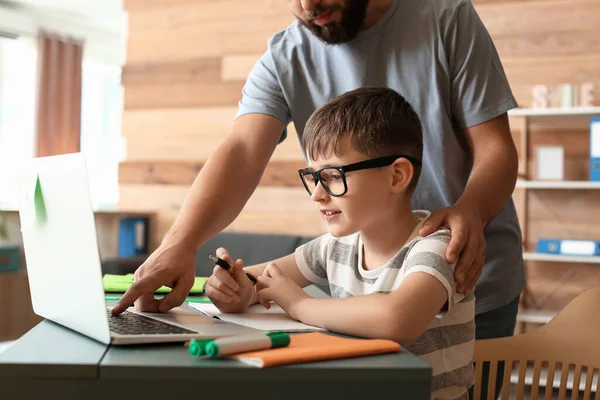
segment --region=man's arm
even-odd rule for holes
[[[452,239],[448,247],[448,252],[455,261],[462,247],[463,250],[457,265],[457,279],[460,283],[458,290],[462,293],[468,291],[473,287],[479,278],[485,263],[486,247],[483,229],[503,207],[509,200],[514,190],[518,174],[518,156],[511,134],[507,114],[504,114],[489,121],[465,130],[466,137],[473,157],[473,167],[463,194],[454,205],[455,210],[462,210],[465,225],[470,226],[468,230],[454,230]]]
[[[465,293],[471,289],[481,274],[484,264],[485,254],[484,227],[509,199],[517,176],[517,156],[508,125],[506,112],[517,106],[499,56],[490,35],[470,1],[456,2],[455,14],[448,21],[443,45],[448,57],[451,85],[450,95],[452,116],[457,125],[464,129],[473,157],[473,168],[463,195],[453,206],[435,212],[419,234],[426,235],[442,225],[451,229],[453,236],[447,255],[448,262],[452,263],[459,259],[455,277],[461,284],[458,289],[459,293]]]
[[[481,219],[482,226],[486,226],[503,207],[511,197],[514,190],[518,174],[518,156],[510,130],[507,114],[504,114],[491,120],[476,126],[464,130],[473,158],[473,167],[465,189],[457,204],[476,209]]]
[[[430,234],[442,224],[452,230],[452,238],[446,254],[448,262],[453,263],[458,260],[454,278],[459,282],[458,293],[469,292],[480,276],[485,262],[485,253],[486,249],[483,229],[503,207],[510,198],[514,190],[518,172],[518,155],[510,131],[507,114],[505,113],[484,123],[464,129],[473,159],[473,167],[463,194],[453,206],[435,212],[424,224],[419,234],[423,236]]]
[[[135,282],[125,294],[119,304],[113,308],[113,313],[121,313],[133,302],[139,310],[151,312],[166,311],[183,303],[193,284],[195,273],[195,254],[198,246],[230,224],[237,216],[255,189],[284,129],[284,125],[279,119],[263,114],[247,114],[236,119],[231,133],[210,157],[196,178],[171,229],[167,233],[160,246],[137,270]],[[164,284],[174,289],[161,300],[155,300],[153,296],[154,291]]]

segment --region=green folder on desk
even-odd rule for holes
[[[188,296],[184,301],[184,303],[211,303],[211,300],[204,296]],[[115,295],[106,294],[105,296],[105,300],[108,301],[120,301],[122,297],[119,293],[119,295],[113,294]],[[161,295],[155,295],[155,299],[159,300],[163,298],[165,296]]]
[[[134,273],[125,275],[105,274],[103,277],[104,292],[125,293],[134,281]],[[204,277],[196,277],[194,284],[189,294],[203,294],[204,290],[204,286],[208,278]],[[163,286],[157,289],[155,293],[169,293],[173,289]]]

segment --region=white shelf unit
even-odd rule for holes
[[[524,252],[523,257],[525,261],[542,261],[546,262],[569,263],[581,263],[596,264],[600,264],[600,256],[584,256],[562,255],[550,254],[531,252]]]
[[[549,189],[551,190],[556,189],[569,190],[567,189],[578,190],[596,190],[600,189],[600,182],[594,181],[554,181],[532,180],[531,181],[519,179],[516,183],[516,188],[529,189]]]
[[[519,163],[519,176],[529,177],[528,170],[528,150],[530,146],[530,139],[529,130],[531,121],[541,122],[545,119],[566,118],[572,121],[576,120],[589,119],[600,116],[600,107],[575,107],[571,108],[519,108],[508,111],[510,117],[522,117],[521,134],[521,151]],[[600,182],[588,181],[547,181],[523,179],[519,179],[516,184],[516,189],[533,190],[600,190]],[[531,252],[524,252],[523,256],[525,261],[539,261],[563,263],[577,263],[600,264],[600,257],[573,256],[546,254]],[[556,311],[521,308],[516,321],[540,324],[545,324],[556,315]],[[527,219],[528,207],[527,193],[523,197],[524,218]],[[523,226],[523,237],[527,237],[527,225],[526,222]]]
[[[548,310],[522,309],[520,309],[517,315],[517,322],[521,322],[539,324],[544,324],[550,321],[557,313],[556,311]]]
[[[563,117],[567,116],[572,117],[585,117],[600,116],[600,107],[573,107],[571,108],[519,108],[513,109],[508,112],[508,116],[521,117],[528,117],[532,118],[541,117]]]
[[[600,264],[600,256],[583,256],[563,255],[549,254],[533,252],[524,252],[523,257],[525,261],[538,261],[562,263]],[[551,320],[556,315],[557,311],[548,310],[526,309],[520,309],[517,316],[517,321],[525,323],[544,324]]]

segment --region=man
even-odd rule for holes
[[[159,247],[136,272],[136,281],[113,311],[118,313],[135,301],[136,308],[146,311],[166,311],[182,303],[193,283],[196,248],[223,229],[235,219],[254,190],[278,142],[285,138],[285,126],[293,120],[298,135],[302,135],[305,122],[316,108],[339,95],[360,86],[388,86],[400,92],[413,106],[423,122],[424,150],[422,174],[413,198],[413,208],[436,210],[419,233],[426,236],[442,224],[450,228],[453,236],[446,255],[451,264],[460,255],[456,272],[459,292],[466,293],[476,282],[476,338],[511,336],[514,329],[519,295],[524,286],[521,233],[511,197],[517,177],[517,156],[505,113],[516,105],[493,43],[470,2],[464,0],[288,0],[289,8],[298,19],[285,30],[271,37],[267,51],[254,67],[247,81],[231,133],[209,159],[194,183],[173,226]],[[172,286],[173,291],[159,302],[151,294],[162,285]],[[224,197],[221,185],[236,189]]]

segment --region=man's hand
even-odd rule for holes
[[[228,251],[222,247],[216,250],[216,256],[232,265],[232,269],[228,271],[218,265],[214,268],[213,273],[206,282],[205,289],[205,293],[217,308],[222,312],[226,313],[243,312],[248,308],[254,289],[253,285],[246,275],[243,269],[243,262],[240,258],[234,263]]]
[[[428,218],[419,232],[419,236],[425,236],[434,232],[441,226],[450,229],[452,237],[447,249],[446,256],[448,263],[452,264],[458,260],[455,270],[455,278],[458,284],[457,292],[463,294],[469,292],[474,286],[481,274],[485,262],[486,246],[482,219],[474,207],[466,207],[458,204],[436,211]]]
[[[112,308],[112,314],[118,314],[124,311],[133,303],[139,311],[150,312],[165,312],[182,304],[193,286],[195,278],[195,252],[186,251],[180,248],[162,244],[135,272],[134,284],[126,291],[119,303]],[[163,285],[171,287],[172,291],[160,300],[154,299],[154,292]]]
[[[274,302],[278,305],[291,317],[298,320],[298,309],[300,304],[303,300],[310,299],[310,296],[290,278],[285,276],[276,264],[270,263],[265,269],[263,275],[259,276],[256,288],[260,302],[265,306],[270,301]]]

